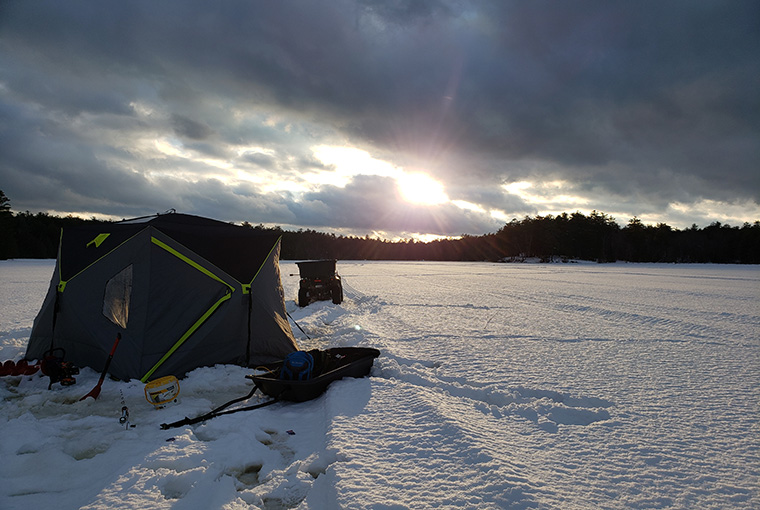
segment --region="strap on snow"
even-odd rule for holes
[[[186,425],[191,425],[205,421],[222,415],[233,414],[239,412],[253,410],[268,406],[277,402],[279,399],[275,398],[271,400],[262,403],[226,411],[221,411],[233,404],[247,400],[252,397],[258,388],[254,387],[248,395],[234,399],[220,406],[205,414],[192,419],[187,417],[181,420],[168,424],[164,423],[159,426],[163,430],[179,427]]]

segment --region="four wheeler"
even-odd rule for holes
[[[310,302],[318,300],[331,300],[335,304],[340,304],[343,300],[343,290],[340,277],[336,271],[336,260],[333,259],[329,260],[322,260],[299,262],[297,264],[300,274],[300,280],[298,298],[298,304],[301,308],[307,306]]]

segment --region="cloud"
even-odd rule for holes
[[[286,224],[316,228],[477,234],[493,230],[504,217],[551,213],[575,205],[630,217],[636,215],[683,226],[710,220],[754,221],[760,214],[760,100],[757,96],[760,7],[754,2],[570,2],[348,1],[259,3],[235,0],[213,5],[199,0],[78,3],[42,1],[0,3],[0,185],[15,209],[67,211],[129,216],[175,208],[228,220]],[[398,169],[425,172],[441,182],[453,202],[429,207],[412,206],[397,197],[394,180],[356,170],[342,174],[342,186],[307,178],[337,171],[314,156],[317,146],[350,147]],[[534,195],[508,193],[503,185],[531,182]]]

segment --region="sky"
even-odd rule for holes
[[[703,227],[717,221],[737,226],[760,219],[760,3],[753,1],[508,1],[389,0],[261,1],[151,0],[121,1],[0,0],[0,186],[14,210],[122,219],[172,210],[224,220],[392,239],[486,234],[516,218],[598,210],[612,216],[622,227],[635,216],[647,224],[666,223],[674,228]]]

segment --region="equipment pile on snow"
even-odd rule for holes
[[[323,393],[331,382],[346,377],[360,378],[369,374],[375,358],[380,355],[380,351],[374,348],[354,347],[337,347],[323,350],[300,351],[292,354],[285,360],[267,365],[264,374],[248,376],[263,393],[277,399],[298,402],[314,399]],[[307,377],[296,375],[290,365],[295,354],[307,355],[313,361]]]
[[[345,377],[361,378],[369,374],[375,358],[380,355],[380,351],[374,348],[354,347],[340,347],[323,350],[296,351],[283,360],[256,368],[261,374],[245,376],[254,382],[254,388],[246,395],[227,402],[207,413],[193,418],[186,417],[175,422],[160,424],[162,430],[201,423],[219,416],[258,409],[282,401],[303,402],[316,398],[325,392],[330,383]],[[248,400],[259,390],[273,399],[267,401],[227,410],[230,405]],[[293,366],[301,367],[294,374]]]

